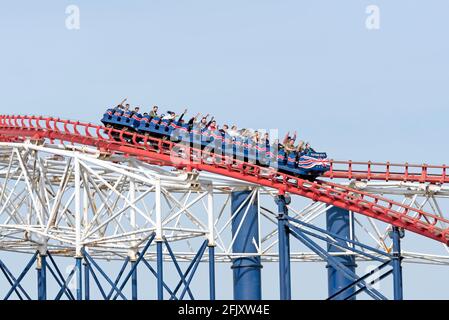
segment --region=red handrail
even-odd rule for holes
[[[402,181],[419,182],[442,183],[449,183],[449,178],[446,173],[449,166],[445,165],[411,164],[407,163],[400,164],[398,163],[382,162],[372,162],[342,161],[330,160],[330,170],[325,173],[324,177],[335,179],[377,180],[388,181]]]

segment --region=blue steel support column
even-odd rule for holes
[[[132,300],[136,300],[138,299],[137,282],[138,284],[137,275],[137,268],[135,268],[134,267],[136,263],[136,261],[132,261],[131,264],[131,268],[134,268],[134,271],[133,270],[131,282],[132,286]]]
[[[46,278],[46,255],[39,254],[38,259],[37,275],[38,277],[38,300],[45,300],[47,299]]]
[[[76,294],[77,300],[82,300],[82,276],[82,257],[76,257]]]
[[[280,300],[291,300],[291,284],[290,261],[290,245],[288,229],[288,210],[286,204],[286,199],[284,195],[279,195],[276,200],[278,207],[278,237],[279,267],[280,289]]]
[[[215,247],[213,246],[209,246],[209,275],[210,295],[210,300],[215,300],[215,258],[214,251]]]
[[[156,242],[157,246],[157,294],[158,300],[163,300],[163,260],[162,241],[158,241]]]
[[[250,205],[248,201],[240,208],[243,202],[251,195],[251,191],[244,191],[234,191],[231,195],[231,208],[233,216],[232,223],[232,234],[235,239],[232,247],[233,252],[244,253],[257,253],[257,250],[253,242],[253,238],[257,241],[259,237],[258,224],[258,213],[257,200]],[[261,300],[261,270],[262,266],[259,256],[245,257],[233,259],[232,264],[234,283],[234,300]]]
[[[331,232],[347,239],[351,239],[351,233],[353,229],[353,223],[348,210],[347,210],[332,206],[327,209],[326,220],[327,231]],[[345,277],[343,273],[329,264],[327,265],[328,273],[328,294],[331,296],[343,288],[349,286],[352,282],[351,280]],[[355,257],[351,255],[339,255],[334,258],[347,267],[353,272],[355,272],[356,266]],[[355,292],[355,287],[353,287],[348,289],[333,299],[342,300],[350,296]],[[337,253],[342,251],[341,249],[328,243],[327,247],[328,253]],[[355,295],[348,299],[355,300]],[[343,242],[343,240],[337,240],[337,242]]]
[[[84,263],[84,299],[86,300],[90,300],[90,265],[89,265],[86,260]]]
[[[393,226],[392,229],[391,236],[393,244],[393,250],[392,254],[393,256],[392,260],[393,270],[394,292],[394,300],[403,300],[403,291],[402,276],[401,255],[400,240],[403,236],[402,231],[397,227]]]

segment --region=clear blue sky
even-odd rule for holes
[[[127,97],[131,103],[146,107],[157,104],[164,109],[182,110],[187,106],[192,113],[201,112],[214,114],[219,122],[254,128],[279,128],[281,132],[297,129],[301,138],[312,142],[317,150],[327,151],[332,158],[339,159],[449,163],[449,151],[447,147],[449,106],[448,84],[449,76],[449,18],[449,2],[438,0],[383,0],[247,1],[80,1],[17,1],[0,2],[0,71],[1,113],[43,114],[97,122],[104,109]],[[449,270],[433,267],[418,269],[433,274],[429,281],[435,284],[435,291],[428,292],[427,281],[410,279],[405,296],[423,298],[449,298],[438,277],[449,279]],[[67,30],[65,26],[65,9],[70,3],[80,7],[80,30]],[[365,27],[366,7],[372,4],[380,7],[380,30],[369,30]]]

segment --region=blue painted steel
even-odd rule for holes
[[[335,268],[339,271],[347,278],[351,281],[355,281],[360,278],[349,268],[343,264],[337,259],[328,253],[322,248],[305,235],[303,231],[297,227],[289,223],[290,234],[300,241],[311,250],[323,259],[328,261],[328,264]],[[356,286],[363,287],[363,291],[364,291],[373,298],[377,300],[387,300],[387,298],[377,290],[371,287],[367,286],[364,281],[360,281]]]
[[[291,300],[291,283],[290,260],[290,243],[288,229],[288,211],[285,198],[283,195],[279,195],[276,200],[278,207],[278,237],[279,267],[280,289],[280,300]]]
[[[89,266],[90,273],[100,292],[104,300],[109,300],[109,298],[106,294],[95,272],[91,265],[88,262]]]
[[[233,252],[244,253],[257,253],[257,250],[253,242],[253,238],[256,242],[259,236],[258,231],[258,215],[256,201],[248,206],[248,202],[238,211],[237,211],[243,202],[250,196],[251,191],[233,191],[231,197],[231,208],[233,217],[232,222],[232,234],[235,239],[232,247]],[[232,264],[234,283],[234,300],[261,300],[261,272],[262,264],[258,255],[233,259]],[[244,216],[246,209],[248,209],[245,218]],[[239,233],[237,232],[240,225]]]
[[[0,260],[0,269],[4,275],[9,284],[12,286],[14,283],[10,276],[9,275],[3,267],[3,265]],[[15,292],[20,300],[23,300],[23,298],[19,291],[16,288]]]
[[[193,259],[192,260],[180,280],[174,290],[170,299],[171,300],[176,299],[176,295],[183,283],[187,283],[185,279],[194,268],[197,260],[200,259],[202,254],[207,246],[208,241],[206,240],[205,240]]]
[[[35,261],[36,261],[37,255],[38,253],[36,252],[32,257],[28,263],[25,268],[19,276],[14,282],[14,283],[6,295],[4,299],[4,300],[8,300],[8,299],[12,293],[16,291],[16,288],[20,286],[20,283],[32,266]]]
[[[157,240],[156,244],[157,248],[157,296],[158,300],[163,300],[163,272],[163,259],[162,242]]]
[[[127,256],[118,274],[114,283],[114,286],[117,287],[120,280],[130,260],[129,256]],[[138,267],[137,266],[138,261],[135,261],[137,262],[133,265],[131,265],[131,270],[128,274],[132,277],[133,270]],[[115,290],[114,287],[112,287],[107,297],[107,300],[109,300],[112,296]],[[117,293],[114,299],[117,298],[117,294],[118,295]],[[122,290],[124,286],[119,289]]]
[[[371,286],[378,282],[382,280],[391,274],[392,274],[393,270],[392,269],[388,271],[387,271],[377,278],[369,282],[369,286],[370,284]],[[347,300],[351,300],[352,297],[357,295],[363,291],[367,289],[367,284],[365,284],[357,290],[346,298]]]
[[[350,211],[333,206],[327,209],[326,218],[326,225],[327,231],[334,233],[345,239],[352,239],[351,230],[353,230],[353,226],[351,226],[351,221],[349,212]],[[327,265],[328,277],[328,295],[333,296],[338,291],[346,287],[352,283],[351,280],[344,276],[344,274],[330,264]],[[354,273],[355,273],[356,265],[354,255],[339,255],[334,258]],[[334,298],[337,300],[342,300],[356,291],[354,286],[348,289],[344,293]],[[327,250],[329,253],[342,252],[341,249],[332,244],[328,243]],[[344,240],[338,239],[336,244],[344,243]],[[352,299],[356,299],[354,295]]]
[[[12,273],[0,259],[0,268],[8,282],[12,287],[17,280],[15,278]],[[16,293],[20,300],[24,300],[22,296],[19,292],[19,290],[23,293],[28,300],[31,300],[31,298],[28,294],[19,283],[14,291]]]
[[[86,300],[90,300],[90,267],[89,263],[85,262],[84,263],[84,299]]]
[[[76,272],[76,294],[77,300],[82,300],[82,276],[82,257],[76,257],[76,266],[75,264]]]
[[[401,232],[398,227],[393,226],[392,229],[391,236],[393,244],[393,251],[392,255],[393,255],[392,261],[393,271],[394,295],[394,300],[403,300],[403,291],[402,276],[401,255],[400,238],[402,237]]]
[[[127,300],[123,293],[121,291],[122,288],[119,289],[112,281],[102,269],[90,255],[84,250],[83,251],[84,257],[90,262],[91,266],[95,267],[90,269],[93,276],[94,274],[94,268],[96,268],[105,279],[111,286],[113,289],[117,291],[117,295],[119,295],[125,300]]]
[[[164,244],[165,244],[169,254],[180,277],[183,284],[187,287],[189,296],[191,300],[194,300],[193,294],[188,286],[187,281],[178,263],[174,253],[173,252],[167,240],[164,240]]]
[[[387,261],[383,263],[378,267],[370,271],[366,274],[353,282],[347,286],[334,293],[334,294],[330,296],[325,300],[331,300],[335,298],[340,295],[340,294],[353,287],[357,284],[365,280],[371,276],[375,274],[373,273],[379,272],[386,267],[390,265],[390,261]],[[372,285],[379,281],[393,272],[390,270],[388,271],[377,278],[376,279],[372,279],[369,284]],[[356,295],[363,290],[367,286],[365,286],[356,291],[350,295],[347,296],[346,299],[350,299],[351,297]]]
[[[207,241],[205,241],[199,250],[199,254],[193,266],[193,267],[186,284],[179,298],[179,300],[182,300],[184,297],[188,289],[198,267],[202,257],[206,249],[207,245]]]
[[[116,294],[113,298],[113,300],[115,300],[121,292],[125,286],[127,282],[131,277],[134,270],[142,260],[145,261],[144,258],[145,253],[146,253],[155,237],[155,233],[153,232],[150,236],[146,244],[141,253],[138,253],[138,257],[135,264],[133,265],[120,286]],[[124,268],[128,262],[129,261],[129,257],[127,257],[126,261],[118,277],[117,278],[116,283],[113,283],[113,288],[115,288],[118,284],[119,279],[121,276],[122,271],[123,272]]]
[[[209,284],[210,300],[216,300],[215,283],[215,255],[214,251],[215,247],[213,246],[209,246]]]
[[[158,275],[156,270],[144,259],[142,259],[142,263],[145,264],[145,265],[153,275],[154,276],[157,278]],[[177,300],[177,299],[173,292],[164,281],[162,281],[163,287],[168,292],[170,296],[170,300],[172,299]]]
[[[343,240],[337,244],[344,249],[352,251],[373,260],[378,261],[382,263],[386,261],[385,259],[379,258],[377,256],[370,254],[365,251],[355,248],[360,247],[368,250],[378,254],[379,256],[383,256],[389,259],[391,258],[391,255],[375,248],[353,240],[349,240],[334,233],[332,233],[308,223],[289,217],[287,219],[294,222],[294,223],[302,225],[306,227],[317,231],[323,233],[327,236],[322,236],[302,228],[302,232],[306,234],[327,242],[332,241],[327,235],[334,239]]]
[[[70,282],[73,276],[75,275],[77,266],[75,265],[67,277],[64,281],[59,291],[54,300],[60,300],[60,299],[64,293],[65,294],[67,295],[67,291],[68,285]]]
[[[47,299],[46,278],[46,271],[47,267],[46,262],[46,256],[44,255],[39,255],[40,261],[40,265],[37,269],[38,285],[38,300],[45,300]]]
[[[47,255],[50,260],[51,264],[47,263],[48,270],[49,270],[58,284],[60,288],[64,287],[65,280],[61,272],[52,256],[48,251]],[[66,288],[64,292],[68,299],[71,300],[75,300],[74,296],[70,289]],[[55,270],[54,272],[51,266],[52,263]]]
[[[138,293],[137,286],[138,282],[137,273],[137,268],[133,268],[134,270],[132,274],[132,280],[131,278],[132,288],[132,300],[137,300],[138,298]],[[132,267],[134,266],[136,262],[135,261],[131,261],[131,265]]]

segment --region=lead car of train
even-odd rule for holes
[[[294,152],[287,153],[281,148],[277,148],[267,144],[263,145],[253,145],[250,140],[239,137],[232,137],[217,130],[202,130],[194,128],[189,128],[188,124],[181,121],[161,119],[164,115],[160,117],[154,117],[129,114],[126,116],[115,113],[113,109],[108,109],[104,114],[101,121],[106,127],[134,132],[139,134],[161,139],[167,139],[176,143],[188,144],[192,146],[198,146],[202,149],[207,148],[223,155],[230,156],[240,159],[246,162],[255,163],[259,166],[277,168],[278,171],[309,180],[313,181],[317,177],[323,175],[330,167],[326,152],[316,152],[312,149],[300,153]]]

